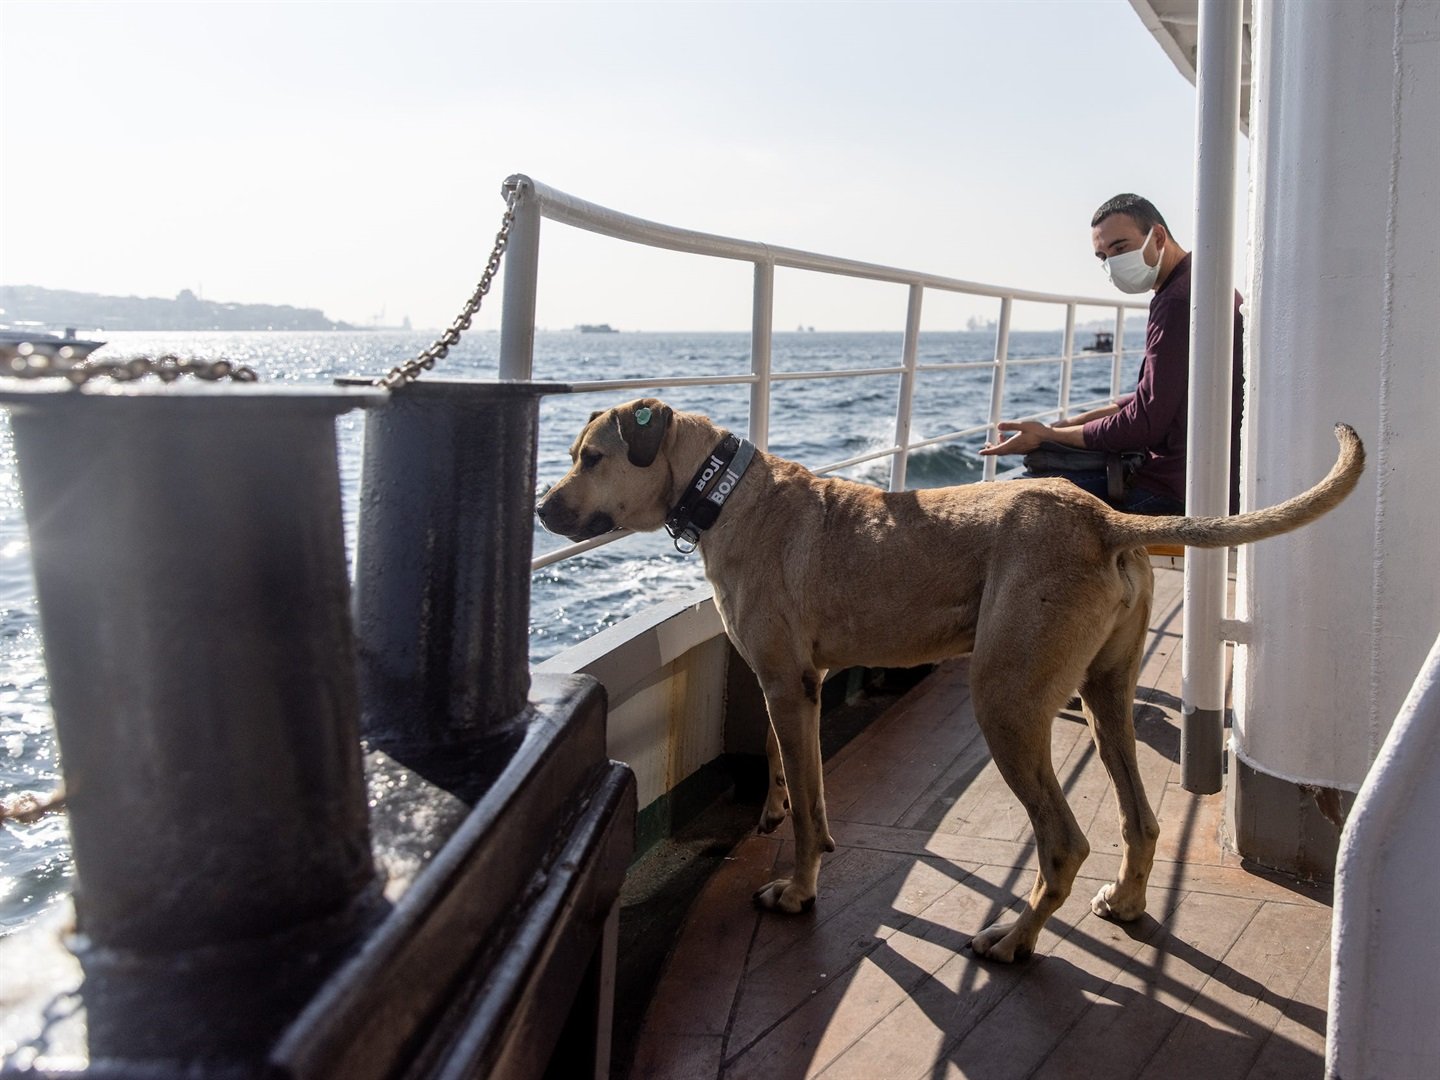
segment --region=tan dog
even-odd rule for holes
[[[1364,465],[1364,447],[1351,427],[1336,425],[1341,455],[1327,477],[1309,491],[1274,507],[1230,518],[1162,518],[1125,515],[1063,480],[1030,480],[889,493],[847,480],[818,478],[801,466],[759,451],[699,546],[727,633],[761,682],[770,715],[771,794],[759,827],[767,832],[784,819],[786,782],[797,844],[794,876],[766,883],[754,896],[760,907],[794,913],[814,903],[822,850],[833,850],[824,802],[819,737],[819,688],[828,669],[857,665],[910,667],[972,651],[970,674],[975,715],[999,770],[1028,813],[1037,841],[1038,876],[1022,915],[986,928],[970,942],[976,954],[1007,962],[1030,954],[1044,922],[1064,901],[1089,848],[1052,769],[1050,729],[1054,716],[1078,686],[1098,752],[1116,790],[1124,847],[1119,877],[1096,894],[1090,905],[1098,915],[1129,921],[1142,915],[1158,831],[1136,764],[1132,709],[1154,584],[1145,544],[1165,543],[1214,548],[1251,542],[1298,528],[1332,509],[1355,487]],[[547,528],[579,541],[618,528],[657,530],[725,433],[706,418],[647,399],[594,414],[570,450],[574,465],[536,509]]]

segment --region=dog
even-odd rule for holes
[[[723,452],[740,441],[699,414],[677,411],[657,399],[642,399],[593,414],[570,449],[572,468],[539,501],[536,512],[546,528],[578,542],[620,528],[646,532],[664,527],[700,550],[727,634],[761,683],[770,719],[767,749],[773,781],[758,828],[770,832],[791,812],[796,849],[794,874],[762,885],[754,900],[763,909],[796,914],[814,905],[822,852],[835,850],[826,815],[819,737],[819,690],[827,671],[855,665],[909,667],[969,653],[973,710],[997,767],[1029,816],[1036,837],[1038,873],[1023,912],[983,929],[969,942],[976,955],[1009,963],[1031,954],[1045,920],[1064,902],[1089,848],[1053,771],[1051,721],[1078,687],[1095,744],[1116,792],[1124,846],[1119,874],[1090,901],[1095,914],[1126,922],[1142,915],[1159,830],[1137,770],[1132,707],[1150,615],[1153,576],[1145,545],[1161,543],[1210,548],[1248,543],[1294,530],[1331,510],[1354,488],[1364,468],[1364,445],[1351,427],[1337,424],[1338,461],[1319,485],[1274,507],[1226,518],[1132,516],[1119,512],[1065,480],[1040,479],[891,492],[842,479],[817,477],[799,464],[756,450],[745,469]]]

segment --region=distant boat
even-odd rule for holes
[[[23,356],[43,356],[71,363],[82,361],[92,352],[103,346],[106,342],[77,338],[75,328],[66,328],[63,336],[37,329],[6,327],[0,329],[0,359],[10,359]]]
[[[1083,351],[1102,352],[1114,352],[1114,342],[1113,333],[1108,331],[1096,331],[1091,343],[1083,347]]]
[[[620,332],[607,323],[599,324],[578,324],[576,328],[580,333],[616,333]]]

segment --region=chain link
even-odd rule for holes
[[[436,342],[412,359],[395,367],[385,376],[376,380],[373,384],[390,390],[415,380],[425,371],[431,370],[437,361],[446,357],[450,348],[457,344],[462,334],[467,331],[484,298],[489,292],[494,275],[498,272],[514,221],[519,190],[518,185],[507,190],[507,204],[493,248],[476,289],[452,324]]]
[[[192,375],[207,381],[257,382],[259,377],[252,368],[224,359],[209,361],[183,359],[171,353],[156,357],[138,356],[123,360],[87,360],[73,365],[59,364],[44,354],[34,353],[7,358],[0,366],[0,373],[22,378],[60,377],[77,386],[99,378],[109,378],[118,382],[133,381],[149,375],[156,375],[162,382],[169,383],[185,375]]]

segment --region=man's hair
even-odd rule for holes
[[[1148,233],[1155,225],[1163,226],[1167,232],[1173,236],[1173,232],[1161,214],[1149,200],[1132,193],[1123,193],[1113,197],[1099,207],[1092,218],[1091,227],[1096,227],[1109,217],[1121,213],[1132,219],[1141,230]]]

